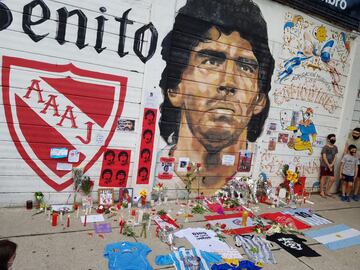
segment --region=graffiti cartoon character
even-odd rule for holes
[[[296,132],[298,131],[302,134],[296,138],[288,143],[289,147],[295,149],[293,150],[301,151],[308,150],[311,155],[313,152],[312,144],[310,140],[310,136],[312,137],[312,141],[316,141],[316,136],[317,134],[315,126],[311,119],[313,115],[313,109],[311,108],[307,108],[305,112],[301,112],[303,113],[303,119],[298,123],[297,130],[293,131]]]

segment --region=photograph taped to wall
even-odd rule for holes
[[[188,157],[180,157],[178,163],[178,167],[177,171],[180,172],[187,172],[187,168],[189,164],[190,160]]]
[[[120,188],[119,191],[119,202],[121,203],[125,201],[128,203],[132,203],[133,199],[133,188]]]
[[[127,185],[131,156],[131,150],[123,149],[106,149],[103,158],[102,168],[100,176],[99,185],[101,187],[126,187]]]
[[[252,161],[253,153],[249,151],[240,151],[239,155],[238,172],[249,172],[251,171],[251,167]]]
[[[271,137],[269,138],[268,149],[270,151],[275,151],[276,147],[276,142],[277,138],[275,137]]]
[[[169,180],[173,178],[173,175],[175,158],[173,158],[161,157],[160,160],[161,163],[158,172],[158,178],[161,179],[165,179]]]
[[[98,191],[98,205],[111,206],[114,204],[114,189],[99,188]]]
[[[288,143],[289,134],[285,133],[279,133],[278,136],[278,142],[281,143],[285,144]]]
[[[120,131],[129,132],[133,132],[135,129],[135,120],[129,119],[124,119],[122,118],[118,120],[117,130]]]

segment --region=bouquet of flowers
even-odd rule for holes
[[[187,170],[185,184],[185,189],[186,189],[188,193],[188,197],[189,197],[192,191],[192,184],[194,180],[196,180],[197,177],[200,172],[201,168],[201,163],[196,163],[194,164],[190,162],[188,166],[187,165]]]
[[[89,195],[94,185],[94,183],[88,176],[84,175],[83,168],[79,167],[77,167],[72,169],[72,176],[74,184],[74,210],[77,206],[76,198],[78,192],[81,191],[86,195]]]
[[[140,196],[142,206],[145,206],[146,204],[147,192],[148,191],[144,189],[142,190],[141,190],[139,194]]]
[[[166,188],[163,183],[157,183],[153,188],[152,192],[151,194],[154,200],[158,200],[159,204],[163,198],[163,195],[166,190]]]
[[[83,176],[82,180],[81,181],[80,189],[85,195],[89,195],[91,192],[94,185],[94,181],[91,180],[89,176]]]
[[[299,172],[297,167],[295,167],[295,170],[290,169],[290,166],[287,164],[285,164],[282,171],[284,176],[286,179],[288,181],[292,183],[297,183],[299,179]]]
[[[35,192],[35,195],[34,193],[36,203],[35,207],[39,209],[39,208],[42,209],[46,207],[46,205],[44,201],[44,194],[42,192],[38,191],[39,192]]]
[[[287,164],[285,164],[282,171],[283,175],[285,178],[285,187],[288,188],[290,197],[290,202],[291,200],[294,204],[295,202],[295,198],[294,185],[297,184],[301,184],[299,181],[299,171],[297,167],[291,166]]]

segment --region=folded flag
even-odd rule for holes
[[[316,230],[312,230],[304,233],[306,236],[310,237],[323,244],[331,250],[343,249],[344,248],[360,244],[360,231],[349,227],[343,224],[339,224],[341,225],[337,225]]]

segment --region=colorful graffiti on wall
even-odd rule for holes
[[[284,34],[283,39],[282,54],[285,58],[279,63],[276,81],[282,85],[277,87],[274,93],[274,100],[276,104],[281,105],[293,99],[319,104],[329,113],[333,113],[339,105],[339,97],[343,97],[344,88],[342,81],[349,58],[350,48],[349,34],[338,31],[326,26],[317,24],[310,21],[299,15],[288,13],[287,12],[283,29]]]
[[[160,83],[165,101],[161,106],[160,133],[167,144],[162,155],[175,157],[176,161],[185,156],[191,161],[202,164],[202,177],[192,184],[208,194],[224,185],[227,179],[236,173],[239,160],[238,151],[247,149],[247,142],[254,142],[260,136],[270,105],[268,94],[274,66],[274,61],[268,46],[267,27],[260,10],[254,2],[243,0],[229,1],[188,0],[185,6],[181,8],[177,16],[172,31],[164,38],[162,56],[167,63]],[[186,179],[186,172],[176,169],[177,180],[163,181],[171,188],[184,188]],[[256,32],[249,30],[256,28]]]

